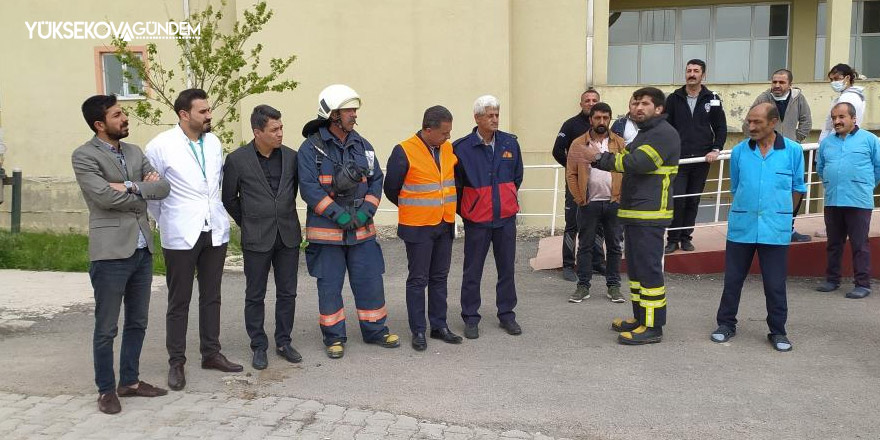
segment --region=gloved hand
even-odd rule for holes
[[[355,222],[357,227],[359,228],[365,226],[370,217],[367,212],[366,213],[363,209],[359,209],[356,213],[354,217]]]
[[[356,218],[352,214],[350,209],[346,209],[346,210],[337,216],[336,220],[337,224],[345,230],[354,229],[356,226]]]

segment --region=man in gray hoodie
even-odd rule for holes
[[[780,117],[780,128],[783,136],[801,143],[808,136],[812,126],[811,111],[806,99],[800,89],[792,86],[792,72],[786,69],[780,69],[773,73],[771,80],[771,88],[760,94],[753,103],[752,107],[760,103],[774,103],[779,111]],[[743,126],[743,133],[748,132],[745,122]]]
[[[776,105],[780,118],[777,128],[783,136],[796,141],[801,144],[809,134],[812,124],[810,108],[801,90],[791,86],[793,77],[791,71],[784,69],[779,69],[771,76],[771,88],[760,94],[752,104],[752,108],[761,103],[772,103]],[[806,242],[811,240],[811,236],[798,233],[792,224],[791,242]],[[745,120],[743,126],[743,133],[749,133]],[[796,217],[800,205],[794,209]]]

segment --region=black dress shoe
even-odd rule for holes
[[[427,349],[427,342],[424,333],[414,333],[412,340],[412,347],[417,351],[423,351]]]
[[[293,348],[291,344],[287,344],[287,345],[277,348],[277,354],[286,360],[291,363],[298,363],[302,361],[302,357],[298,351]]]
[[[455,344],[460,344],[462,341],[462,337],[457,335],[452,332],[447,328],[441,328],[437,329],[432,329],[429,336],[433,339],[439,339],[446,343]]]
[[[464,332],[464,336],[469,339],[475,339],[479,338],[479,329],[477,324],[466,324],[466,326]]]
[[[694,246],[690,240],[682,240],[680,244],[680,246],[681,250],[689,252],[695,251],[695,247]]]
[[[267,353],[265,349],[258,349],[254,351],[252,362],[253,369],[260,370],[266,369],[268,365]]]
[[[177,391],[181,390],[185,387],[186,383],[185,375],[184,370],[184,364],[180,363],[176,364],[171,364],[168,375],[168,384],[171,389]]]
[[[520,326],[515,320],[510,320],[508,321],[504,321],[500,322],[500,327],[502,327],[508,334],[513,335],[519,335],[523,332]]]
[[[665,247],[664,249],[664,253],[666,254],[670,254],[674,252],[679,249],[679,246],[677,242],[668,242]]]
[[[230,361],[222,354],[218,352],[206,358],[203,358],[201,365],[203,369],[213,369],[225,372],[239,372],[243,371],[243,367],[240,365]]]

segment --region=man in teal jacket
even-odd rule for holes
[[[852,104],[843,101],[832,108],[831,117],[835,134],[825,137],[818,148],[817,171],[825,189],[825,208],[824,215],[827,232],[827,262],[826,279],[816,290],[827,293],[839,288],[841,275],[841,259],[846,237],[849,236],[852,252],[855,288],[846,294],[847,298],[860,299],[870,295],[870,256],[868,235],[872,211],[874,207],[873,195],[875,186],[880,182],[880,142],[874,134],[857,127],[856,110]]]
[[[798,144],[775,131],[780,119],[778,109],[772,103],[760,103],[750,109],[747,118],[749,138],[734,146],[730,161],[730,186],[733,199],[728,218],[728,230],[725,254],[724,288],[716,318],[718,327],[710,336],[713,342],[726,342],[736,334],[737,314],[743,285],[756,252],[758,255],[767,307],[768,338],[776,351],[790,351],[793,347],[786,334],[787,308],[786,287],[787,263],[793,207],[798,205],[805,192],[803,148]]]

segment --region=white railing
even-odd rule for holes
[[[731,150],[724,150],[718,157],[717,178],[707,179],[707,183],[714,182],[714,190],[699,193],[674,195],[675,198],[699,196],[703,201],[702,196],[714,196],[714,203],[698,205],[702,208],[714,208],[713,221],[696,224],[693,228],[709,227],[726,224],[726,221],[722,221],[722,207],[730,206],[730,189],[724,189],[724,182],[730,179],[724,176],[725,164],[730,158]],[[564,174],[564,168],[557,164],[549,165],[528,165],[524,167],[527,175],[529,169],[541,169],[554,170],[554,186],[550,188],[520,188],[519,193],[532,192],[552,192],[553,196],[551,213],[541,212],[519,212],[519,216],[526,216],[551,217],[550,223],[551,235],[555,235],[557,219],[565,215],[559,213],[559,205],[560,193],[564,193],[565,179],[560,180],[560,173]],[[820,185],[821,181],[814,179],[815,171],[813,167],[815,155],[818,148],[818,143],[802,144],[802,146],[807,155],[805,163],[805,181],[807,192],[803,201],[804,213],[797,216],[797,219],[821,216],[823,212],[821,208],[811,214],[811,202],[822,199],[813,188],[816,185]],[[680,165],[706,162],[705,158],[701,157],[681,159]],[[668,228],[670,229],[686,229],[682,228]],[[875,199],[880,196],[875,194]]]

